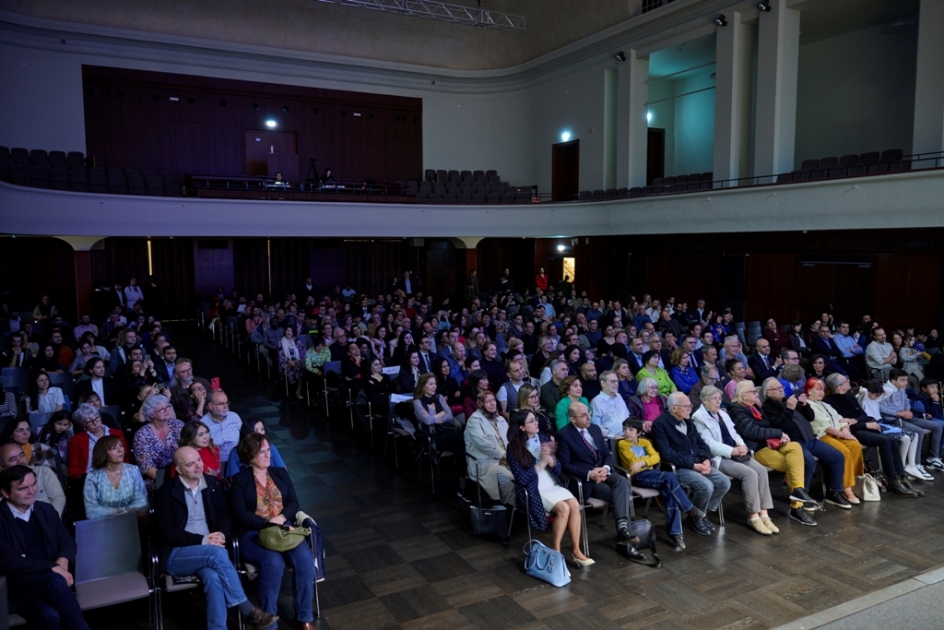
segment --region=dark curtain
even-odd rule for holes
[[[163,290],[163,318],[168,319],[188,319],[193,317],[196,305],[193,242],[191,238],[180,239],[152,239],[152,268],[158,284]],[[146,284],[141,279],[139,284]]]
[[[107,268],[106,277],[109,282],[116,283],[126,286],[130,277],[136,277],[139,285],[144,285],[148,274],[147,238],[106,238],[105,243],[105,260]]]
[[[311,239],[271,239],[271,261],[273,300],[283,301],[286,295],[297,292],[309,275]]]
[[[50,301],[67,320],[75,321],[76,295],[74,252],[70,244],[60,239],[51,237],[26,238],[4,237],[0,243],[0,300],[5,302],[10,310],[31,313],[43,294],[49,295]]]
[[[387,292],[392,278],[401,275],[406,266],[408,246],[406,240],[385,240],[355,241],[344,241],[343,245],[345,269],[345,282],[351,285],[356,291],[373,295]]]
[[[257,293],[262,293],[266,300],[270,299],[269,290],[268,267],[268,252],[266,239],[235,239],[233,251],[234,267],[234,283],[239,295],[245,295],[253,300]]]

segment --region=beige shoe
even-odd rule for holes
[[[765,525],[761,518],[758,517],[756,518],[749,519],[748,524],[757,532],[763,535],[771,536],[773,532]]]
[[[761,519],[763,523],[772,534],[779,534],[780,530],[776,526],[770,518],[769,516],[762,516]]]

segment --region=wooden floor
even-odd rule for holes
[[[278,391],[220,347],[181,325],[170,328],[180,355],[195,357],[195,373],[208,378],[219,376],[237,414],[263,417],[292,475],[303,509],[317,519],[327,540],[327,579],[319,588],[322,614],[317,627],[335,630],[414,629],[603,628],[730,629],[771,628],[891,585],[944,563],[944,473],[923,486],[928,496],[917,500],[884,495],[882,502],[859,505],[848,511],[832,507],[816,515],[819,527],[804,527],[787,519],[786,495],[777,478],[774,496],[780,536],[764,537],[747,530],[740,492],[736,484],[724,501],[727,526],[708,539],[686,530],[687,551],[678,555],[662,544],[663,569],[656,570],[630,563],[616,554],[613,519],[601,529],[598,514],[590,513],[589,537],[594,566],[583,570],[572,568],[573,582],[558,589],[525,575],[522,564],[527,533],[520,515],[509,547],[469,535],[468,515],[449,492],[449,479],[443,478],[438,499],[432,499],[428,472],[419,483],[406,448],[400,452],[400,472],[394,470],[392,457],[384,462],[382,442],[372,451],[364,438],[353,438],[347,418],[332,412],[331,420],[297,402],[281,404]],[[200,592],[165,597],[165,622],[168,629],[206,627]],[[86,613],[93,629],[149,628],[143,602]],[[291,584],[286,580],[280,602],[281,628],[292,628]],[[663,535],[663,513],[654,506],[650,518]],[[255,598],[251,583],[246,592]]]

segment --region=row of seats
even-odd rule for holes
[[[490,181],[494,178],[498,178],[497,170],[458,170],[426,169],[424,175],[424,181],[429,182],[437,182],[442,184],[483,183]]]
[[[488,182],[487,184],[474,184],[463,183],[459,185],[455,184],[445,184],[425,182],[408,181],[403,183],[403,188],[404,194],[411,195],[436,193],[441,194],[451,193],[452,194],[470,194],[468,195],[480,194],[485,195],[495,193],[500,194],[511,185],[507,182],[502,182],[496,178],[495,181]]]
[[[490,192],[486,193],[478,192],[473,193],[467,192],[446,192],[416,193],[417,202],[426,203],[461,204],[465,203],[481,205],[488,204],[520,204],[532,202],[534,193],[532,187],[528,186],[520,187],[507,186],[499,192]]]
[[[711,188],[712,184],[713,172],[706,172],[660,178],[655,178],[650,186],[643,187],[600,189],[591,191],[587,190],[580,192],[577,197],[577,201],[596,201],[643,197],[653,195],[678,193]]]
[[[0,147],[0,177],[17,185],[69,191],[162,196],[183,196],[185,183],[183,175],[152,170],[124,169],[117,167],[86,167],[84,155],[80,152],[72,152],[33,150],[29,152],[25,149]]]
[[[850,154],[839,157],[828,157],[817,159],[802,160],[800,168],[791,172],[778,175],[777,182],[782,183],[867,175],[906,171],[911,169],[911,162],[903,160],[903,149],[890,149],[881,152],[875,151],[858,154]]]

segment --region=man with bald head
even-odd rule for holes
[[[173,457],[178,476],[161,486],[153,495],[154,517],[154,536],[160,548],[160,565],[172,576],[197,575],[202,582],[207,601],[207,628],[217,630],[226,630],[227,609],[236,607],[243,616],[248,627],[260,629],[274,625],[278,617],[253,606],[246,597],[226,549],[226,541],[231,538],[232,526],[224,489],[215,477],[204,474],[204,465],[197,449],[185,446],[178,448]]]
[[[27,466],[35,474],[37,487],[35,500],[52,505],[61,518],[66,503],[66,499],[62,486],[55,473],[51,468],[44,466],[28,466],[26,457],[22,448],[17,443],[9,443],[0,447],[0,471],[19,465]]]
[[[692,408],[689,398],[680,391],[668,395],[667,410],[653,421],[651,432],[653,443],[663,461],[675,465],[680,484],[693,489],[692,503],[699,514],[718,509],[724,496],[730,488],[730,479],[712,466],[712,453],[690,419]],[[692,529],[699,534],[709,536],[715,528],[705,516],[697,520],[690,515]]]
[[[608,443],[598,425],[593,425],[588,407],[581,402],[573,402],[568,409],[568,424],[557,433],[557,456],[565,474],[584,483],[584,500],[591,497],[613,504],[618,536],[618,544],[625,544],[630,557],[641,556],[633,545],[638,542],[629,528],[630,518],[631,486],[628,479],[616,473],[614,459]]]

